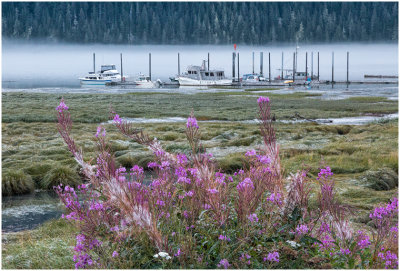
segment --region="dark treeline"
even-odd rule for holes
[[[296,2],[237,2],[233,3],[227,2],[122,2],[65,2],[2,2],[2,37],[28,40],[35,38],[68,42],[89,43],[166,44],[262,44],[280,42],[304,42],[383,41],[398,40],[398,2],[330,2],[326,3],[310,2],[306,3]]]

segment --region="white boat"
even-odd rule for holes
[[[134,83],[140,87],[145,88],[154,88],[159,86],[159,81],[154,82],[150,80],[150,77],[140,73],[137,78],[138,79],[134,80]]]
[[[103,65],[102,64],[101,69],[98,73],[90,72],[84,77],[78,79],[81,81],[81,84],[88,85],[109,85],[118,82],[125,81],[125,77],[121,77],[121,75],[114,65]]]
[[[79,79],[82,85],[108,85],[112,83],[111,79],[107,79],[100,75],[93,72],[89,72],[89,74],[84,77],[80,78]]]
[[[228,85],[232,84],[232,79],[226,79],[225,75],[223,70],[207,70],[205,67],[205,61],[203,61],[203,66],[189,66],[184,74],[178,75],[177,79],[179,82],[180,86],[207,86],[224,85]]]
[[[106,79],[112,80],[110,81],[112,82],[118,82],[125,81],[125,77],[122,77],[118,70],[116,69],[115,65],[111,64],[112,65],[103,65],[102,64],[101,69],[99,74]],[[122,78],[122,80],[120,79]]]
[[[264,81],[268,80],[264,77],[258,74],[244,74],[242,78],[241,79],[242,82],[254,82]]]

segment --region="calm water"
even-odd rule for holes
[[[180,52],[181,66],[182,73],[188,65],[200,65],[203,59],[207,59],[207,53],[210,52],[210,68],[223,68],[228,77],[232,75],[232,56],[233,46],[181,46],[150,45],[146,46],[116,45],[85,45],[30,43],[17,43],[13,41],[4,40],[2,47],[2,75],[3,87],[20,88],[63,87],[79,87],[79,82],[78,78],[93,70],[92,54],[96,52],[96,70],[100,69],[100,64],[116,64],[120,70],[120,53],[123,53],[124,74],[129,76],[134,77],[140,72],[148,74],[148,54],[152,53],[152,78],[167,81],[169,77],[177,74],[177,53]],[[317,74],[317,52],[320,51],[320,78],[330,80],[331,76],[332,52],[335,51],[335,80],[346,80],[346,52],[350,52],[350,80],[364,80],[364,74],[393,75],[398,75],[398,44],[371,44],[349,43],[347,44],[323,44],[299,45],[297,61],[299,71],[305,71],[305,53],[308,52],[308,68],[311,73],[311,52],[314,52],[313,71]],[[264,51],[264,73],[268,73],[268,52],[271,52],[271,73],[273,77],[280,74],[282,52],[284,52],[284,69],[291,69],[293,65],[293,53],[295,49],[295,45],[267,46],[237,46],[240,54],[240,74],[252,73],[252,52],[255,52],[255,72],[259,72],[260,63],[259,58],[259,52]]]

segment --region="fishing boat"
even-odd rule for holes
[[[111,79],[107,79],[100,75],[93,72],[89,72],[89,74],[84,77],[80,78],[79,79],[82,85],[108,85],[112,83],[112,81]]]
[[[148,76],[143,75],[145,74],[140,73],[134,81],[134,83],[138,86],[142,88],[152,88],[159,87],[160,83],[160,80],[158,80],[155,82],[151,81],[150,77]]]
[[[93,72],[89,72],[85,77],[79,78],[79,79],[83,85],[108,85],[119,82],[124,81],[125,81],[125,77],[121,77],[121,75],[116,68],[115,65],[102,65],[100,71],[97,73]]]
[[[242,82],[253,82],[266,81],[266,78],[258,74],[252,73],[254,74],[244,74],[242,78],[241,79]]]
[[[183,74],[177,76],[177,80],[179,81],[180,86],[207,86],[224,85],[228,85],[232,84],[232,80],[226,78],[223,70],[210,70],[206,69],[204,59],[202,66],[188,66],[187,71]]]
[[[99,74],[104,78],[112,81],[113,82],[118,82],[125,81],[125,77],[121,77],[121,75],[117,69],[116,69],[115,65],[111,64],[112,65],[103,65],[102,64],[101,69]]]

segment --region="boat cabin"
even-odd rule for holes
[[[225,79],[225,76],[224,71],[220,70],[207,70],[203,67],[197,66],[189,66],[185,75],[186,77],[197,80],[220,80]]]
[[[114,65],[101,65],[101,73],[105,73],[103,72],[111,70],[116,70],[116,66]]]

